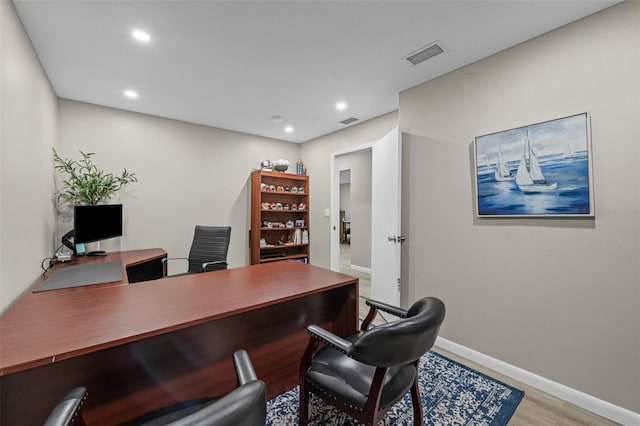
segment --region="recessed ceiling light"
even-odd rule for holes
[[[289,133],[293,132],[293,127],[289,126],[288,126],[284,128],[285,132]]]
[[[346,103],[342,102],[340,102],[335,105],[335,108],[340,111],[345,110],[347,106]]]
[[[150,41],[150,35],[147,33],[141,30],[133,30],[132,33],[133,37],[140,41],[146,42]]]
[[[131,99],[134,99],[138,97],[138,93],[132,90],[125,90],[124,93],[125,96]]]

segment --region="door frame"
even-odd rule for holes
[[[340,180],[338,162],[338,157],[351,153],[368,150],[373,150],[374,141],[346,148],[340,150],[331,152],[330,157],[330,224],[331,233],[330,240],[330,270],[340,272],[340,251],[339,228],[340,186]]]

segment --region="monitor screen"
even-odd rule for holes
[[[122,204],[113,204],[111,205],[75,206],[74,211],[74,244],[86,243],[122,236]]]

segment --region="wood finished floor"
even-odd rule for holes
[[[525,395],[509,423],[510,426],[546,425],[571,426],[585,426],[618,425],[618,423],[611,421],[586,410],[501,374],[454,354],[439,347],[434,347],[435,351],[476,370],[525,392]],[[360,314],[364,316],[369,309],[364,302],[365,298],[370,297],[371,285],[370,275],[359,271],[352,270],[350,266],[350,245],[341,245],[341,272],[359,278],[360,299]],[[383,323],[384,319],[379,317],[373,322],[378,324]]]
[[[581,426],[586,425],[618,425],[618,423],[611,421],[579,407],[541,391],[509,377],[496,372],[467,359],[456,355],[439,347],[435,347],[434,351],[447,357],[525,392],[525,395],[509,423],[510,426],[543,425]]]

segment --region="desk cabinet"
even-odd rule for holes
[[[251,184],[251,221],[250,242],[251,264],[256,264],[277,261],[287,259],[296,259],[304,263],[309,263],[309,176],[257,170],[252,173]]]
[[[208,273],[169,277],[165,279],[128,285],[126,281],[101,285],[92,285],[34,293],[27,290],[0,318],[0,425],[42,425],[51,409],[68,390],[80,385],[88,387],[89,396],[82,410],[88,425],[98,426],[119,424],[149,411],[184,400],[213,396],[230,392],[236,383],[231,357],[237,349],[247,349],[259,378],[267,384],[267,397],[271,398],[297,385],[300,360],[309,339],[306,329],[309,324],[317,324],[342,337],[356,332],[358,321],[358,279],[310,265],[284,261],[234,268]],[[139,250],[130,252],[111,253],[103,258],[82,259],[78,262],[121,260],[127,266],[167,255],[163,250]],[[31,288],[35,288],[46,278],[42,277]]]
[[[133,283],[141,282],[159,279],[164,277],[164,263],[162,262],[162,258],[156,258],[133,264],[126,266],[127,279],[130,284]]]

